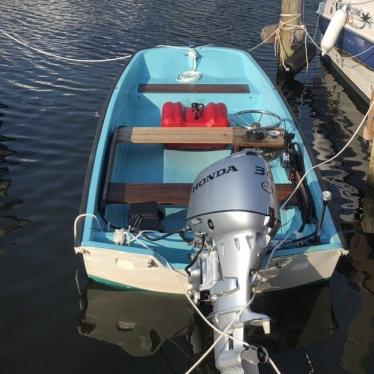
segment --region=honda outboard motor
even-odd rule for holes
[[[235,322],[227,332],[242,341],[244,337],[244,324],[249,323],[263,326],[266,333],[270,330],[269,317],[252,311],[248,308],[239,317],[239,311],[248,303],[252,296],[255,277],[269,243],[279,226],[279,213],[275,188],[268,163],[257,153],[249,151],[242,151],[211,165],[200,173],[193,185],[187,212],[187,224],[195,235],[204,236],[206,245],[202,250],[190,270],[191,292],[196,303],[202,296],[208,294],[209,300],[214,304],[213,311],[209,318],[222,332],[235,317]],[[243,373],[241,358],[243,345],[223,337],[215,348],[216,367],[223,373]]]

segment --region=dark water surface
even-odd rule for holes
[[[191,364],[193,353],[185,338],[190,336],[196,353],[200,344],[204,347],[204,332],[197,321],[191,325],[191,312],[184,312],[184,300],[166,301],[149,297],[110,291],[91,286],[80,296],[76,286],[76,274],[82,272],[81,259],[73,253],[72,223],[78,212],[85,169],[98,117],[110,88],[123,63],[97,64],[73,64],[43,57],[16,45],[0,35],[0,345],[0,374],[35,373],[181,373]],[[374,373],[374,265],[373,238],[362,233],[361,226],[368,154],[363,141],[358,138],[339,161],[321,171],[334,196],[334,204],[351,251],[351,258],[342,259],[328,287],[308,287],[276,295],[272,299],[259,298],[258,305],[267,304],[276,322],[272,337],[267,341],[272,356],[283,373]],[[0,5],[0,27],[39,48],[67,56],[93,59],[113,56],[160,44],[184,45],[191,41],[200,44],[210,43],[247,49],[257,44],[262,26],[277,22],[280,1],[239,1],[208,0],[204,1],[86,0],[1,0]],[[324,160],[341,148],[353,132],[363,115],[352,102],[345,90],[316,57],[307,72],[298,76],[298,81],[282,89],[312,146],[318,160]],[[252,53],[274,81],[276,67],[272,46],[266,45]],[[318,0],[305,3],[306,23],[313,34]],[[128,328],[117,321],[138,321],[139,334],[118,334]],[[174,336],[163,344],[164,337]],[[272,372],[266,366],[262,372]]]

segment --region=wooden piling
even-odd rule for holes
[[[282,62],[289,57],[293,55],[294,51],[292,48],[292,43],[295,30],[293,29],[291,25],[300,25],[301,5],[301,0],[281,0],[280,28],[278,45],[277,49],[278,69],[278,80],[283,80],[287,77],[287,73],[284,69]]]
[[[369,163],[368,173],[367,177],[367,181],[368,187],[369,187],[374,190],[374,141],[372,141],[371,146],[371,153]]]
[[[363,131],[363,136],[364,140],[370,141],[373,140],[374,134],[374,106],[372,106],[369,113],[368,114],[365,125]],[[370,105],[369,107],[373,104],[374,100],[374,90],[372,90]]]
[[[371,141],[371,152],[369,161],[369,165],[367,175],[367,189],[365,201],[364,206],[364,218],[362,222],[362,228],[364,232],[369,233],[374,233],[374,139],[373,141],[374,133],[374,105],[373,105],[368,115],[363,134],[364,139]],[[374,89],[372,92],[370,106],[374,103]]]
[[[363,212],[364,210],[364,215],[363,219],[361,223],[362,229],[364,233],[374,233],[374,189],[368,186],[364,203]],[[373,151],[372,154],[374,153]]]
[[[369,165],[367,177],[367,188],[365,201],[364,206],[364,218],[362,222],[362,227],[364,232],[369,233],[374,233],[374,141],[372,140],[370,160],[369,161]]]
[[[371,108],[368,114],[367,119],[364,130],[364,139],[371,141],[371,152],[367,177],[367,183],[368,187],[374,190],[374,139],[373,141],[374,135],[374,104],[373,106],[374,100],[374,90],[372,90],[371,100],[370,105]]]

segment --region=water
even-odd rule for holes
[[[168,314],[169,309],[184,306],[184,301],[174,300],[162,304],[147,297],[134,303],[131,295],[91,287],[80,296],[76,286],[76,273],[81,280],[82,262],[73,252],[72,223],[78,212],[85,169],[98,117],[111,86],[124,63],[96,64],[72,64],[42,57],[0,36],[0,296],[2,301],[0,311],[0,374],[35,373],[179,373],[187,368],[194,354],[185,337],[191,337],[196,352],[208,344],[203,326],[188,313],[182,321]],[[368,154],[363,141],[357,138],[350,148],[334,165],[322,169],[323,177],[334,196],[334,204],[352,254],[352,260],[342,258],[328,288],[308,288],[283,294],[278,308],[275,299],[258,299],[258,306],[265,302],[278,322],[268,344],[273,358],[284,373],[374,373],[374,334],[373,329],[374,285],[373,238],[362,233],[361,226]],[[257,44],[262,26],[277,22],[279,11],[279,2],[257,1],[162,1],[2,0],[0,4],[0,26],[8,32],[17,34],[34,46],[66,56],[85,58],[112,57],[159,44],[185,45],[189,42],[200,44],[212,43],[245,49]],[[352,102],[344,89],[316,58],[309,67],[309,71],[298,76],[298,82],[282,88],[318,159],[323,161],[341,148],[350,136],[363,115]],[[274,81],[276,68],[272,46],[266,45],[252,53]],[[126,321],[137,320],[140,333],[123,339],[110,335],[127,329]],[[316,2],[306,2],[305,19],[310,31],[314,31]],[[164,315],[168,329],[156,318]],[[162,344],[164,336],[174,336]],[[155,353],[147,357],[133,357],[150,353]],[[114,325],[119,317],[123,323]],[[266,366],[262,372],[272,372]],[[139,305],[135,311],[128,308]]]

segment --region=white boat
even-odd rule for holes
[[[327,0],[320,3],[317,13],[319,14],[319,25],[321,33],[325,34],[327,29],[339,10],[343,10],[346,14],[346,18],[342,29],[335,27],[333,32],[337,38],[335,46],[327,51],[324,58],[361,98],[367,103],[369,103],[374,85],[374,30],[373,26],[374,16],[374,2],[352,1],[348,2],[332,0]]]

